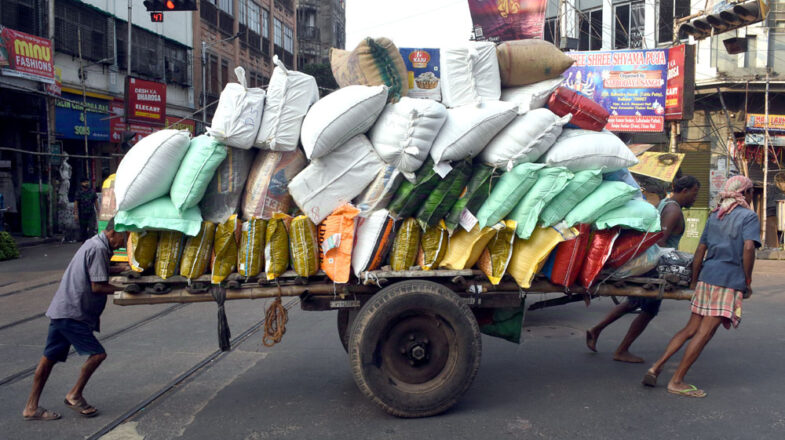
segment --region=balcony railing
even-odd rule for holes
[[[320,28],[313,26],[298,26],[298,40],[319,40],[320,36]]]

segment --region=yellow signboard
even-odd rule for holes
[[[639,161],[638,164],[629,168],[630,172],[654,178],[668,182],[672,182],[682,162],[685,155],[682,153],[671,153],[645,152],[637,157]]]

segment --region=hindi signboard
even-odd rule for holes
[[[126,121],[130,123],[135,122],[144,124],[165,125],[166,99],[166,84],[129,77],[126,83]]]
[[[661,132],[664,127],[666,82],[667,74],[667,50],[661,49],[652,50],[631,50],[576,52],[565,52],[577,62],[564,73],[566,86],[589,97],[604,107],[611,114],[606,128],[611,131],[622,132]]]
[[[474,35],[476,40],[484,40],[496,42],[535,38],[541,39],[543,35],[544,20],[546,0],[468,0],[469,8],[473,24]]]
[[[7,27],[0,26],[0,69],[4,75],[18,77],[46,83],[54,83],[54,65],[52,45],[50,40],[11,29]]]

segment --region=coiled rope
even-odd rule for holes
[[[288,311],[283,307],[281,299],[282,294],[280,285],[276,279],[278,290],[278,296],[268,308],[265,314],[264,331],[262,342],[267,347],[272,347],[281,341],[286,330],[285,326],[288,321]]]

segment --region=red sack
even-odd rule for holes
[[[617,268],[634,258],[643,253],[662,238],[663,232],[652,233],[629,230],[623,230],[616,241],[610,256],[606,264],[611,268]]]
[[[619,235],[619,228],[596,231],[593,235],[585,263],[581,269],[580,278],[581,285],[588,289],[593,283],[605,264],[611,253],[615,241]]]
[[[559,116],[564,116],[571,113],[573,116],[570,122],[577,127],[588,130],[598,131],[602,131],[609,119],[609,113],[599,104],[584,95],[563,86],[557,89],[549,98],[547,106],[553,113]]]
[[[557,247],[550,279],[552,283],[566,287],[572,286],[575,282],[583,264],[587,253],[591,234],[591,229],[589,224],[582,224],[578,226],[579,234],[576,238],[560,243]]]

